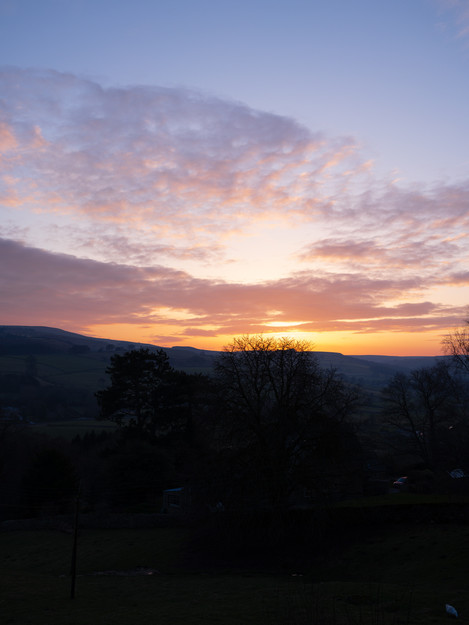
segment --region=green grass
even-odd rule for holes
[[[42,625],[135,624],[153,622],[162,625],[222,624],[357,625],[439,624],[448,619],[445,610],[445,603],[453,604],[460,613],[459,622],[469,623],[469,597],[467,592],[469,551],[469,528],[464,525],[414,525],[375,528],[372,533],[358,532],[349,545],[337,543],[328,558],[311,562],[308,570],[275,572],[258,570],[231,570],[224,562],[218,567],[198,567],[186,557],[187,529],[167,528],[136,530],[81,530],[78,542],[78,556],[75,598],[70,600],[72,535],[50,531],[0,532],[0,620],[1,624]],[[130,571],[138,567],[158,570],[154,575],[114,575],[109,571]]]

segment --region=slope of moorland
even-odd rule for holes
[[[18,371],[18,366],[8,366],[7,358],[14,359],[31,356],[38,358],[51,355],[69,357],[71,364],[74,356],[107,363],[112,353],[118,353],[141,347],[152,349],[161,349],[155,345],[100,338],[90,337],[55,328],[32,326],[4,326],[0,327],[0,373]],[[322,366],[335,368],[348,379],[367,385],[380,386],[384,383],[397,371],[404,371],[429,366],[435,362],[436,357],[359,356],[347,356],[340,353],[315,351]],[[168,354],[173,367],[186,370],[210,370],[218,352],[183,346],[177,346],[169,348],[163,348]]]
[[[92,417],[96,415],[96,404],[94,393],[108,384],[107,368],[113,354],[122,354],[129,350],[142,347],[152,350],[161,349],[154,345],[91,337],[55,328],[34,326],[5,326],[0,326],[0,405],[3,409],[20,407],[20,412],[32,420]],[[397,371],[407,372],[413,368],[429,366],[435,362],[435,358],[419,358],[375,356],[351,356],[330,352],[315,352],[321,366],[336,369],[348,382],[359,385],[366,391],[375,394],[384,386]],[[191,373],[199,372],[210,374],[219,352],[199,349],[187,346],[164,348],[174,368]]]

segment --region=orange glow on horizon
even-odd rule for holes
[[[351,332],[331,332],[315,333],[288,330],[281,332],[266,332],[262,334],[279,337],[288,336],[301,340],[309,341],[312,345],[314,351],[336,352],[347,355],[423,356],[439,356],[443,355],[441,343],[442,339],[446,332],[410,333],[401,332],[389,333],[358,334]],[[175,346],[188,346],[203,350],[219,351],[231,343],[234,337],[243,334],[207,336],[187,335],[179,335],[174,327],[157,327],[146,325],[118,324],[89,326],[85,334],[93,337],[149,344],[169,348]],[[170,337],[164,340],[163,336]]]

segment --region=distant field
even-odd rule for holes
[[[70,599],[70,569],[72,536],[61,532],[0,532],[0,606],[1,622],[25,625],[69,625],[149,623],[164,625],[189,625],[203,623],[235,625],[307,625],[438,625],[448,620],[445,610],[446,602],[457,608],[460,623],[469,623],[468,567],[469,555],[469,528],[464,525],[411,525],[378,528],[357,535],[348,546],[338,541],[327,560],[318,560],[302,570],[265,571],[259,570],[230,570],[226,562],[216,567],[198,569],[193,560],[188,564],[186,548],[187,531],[182,528],[133,530],[81,530],[78,542],[78,562],[75,599]]]
[[[82,436],[87,432],[93,431],[98,434],[103,431],[115,431],[118,427],[115,423],[108,421],[85,419],[82,420],[76,419],[68,421],[60,421],[49,423],[41,423],[30,426],[33,431],[45,434],[51,437],[58,437],[65,438],[70,440],[79,435]]]
[[[35,361],[38,379],[43,383],[47,383],[62,386],[95,390],[107,384],[108,378],[105,371],[109,363],[109,358],[103,354],[90,353],[82,355],[60,354],[42,354],[35,356]],[[26,356],[12,355],[1,355],[0,360],[0,373],[24,373],[27,360]]]
[[[43,378],[52,383],[63,386],[69,386],[90,389],[94,390],[107,383],[107,376],[105,370],[109,363],[108,359],[104,356],[92,356],[49,355],[38,358],[38,377]]]
[[[0,355],[0,373],[4,374],[7,373],[24,373],[26,364],[26,359],[24,356],[6,355]]]

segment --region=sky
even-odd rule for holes
[[[0,324],[49,326],[93,336],[166,346],[186,345],[216,351],[243,334],[272,334],[309,340],[315,350],[347,354],[440,355],[442,338],[469,317],[469,0],[461,0],[52,0],[0,0]]]

